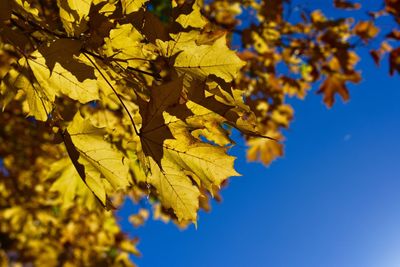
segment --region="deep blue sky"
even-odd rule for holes
[[[285,157],[275,161],[268,169],[259,164],[246,162],[244,148],[239,146],[231,151],[238,157],[236,168],[244,176],[231,179],[230,184],[222,193],[224,199],[221,204],[214,204],[212,213],[201,213],[197,230],[192,227],[182,232],[173,225],[151,220],[142,228],[135,229],[126,222],[126,216],[135,208],[127,204],[121,212],[123,230],[141,238],[139,249],[145,256],[133,259],[141,267],[169,266],[178,267],[251,266],[296,267],[400,267],[400,76],[389,78],[386,64],[380,69],[376,68],[364,50],[359,65],[363,70],[363,83],[351,87],[351,101],[345,105],[339,101],[330,111],[323,105],[321,97],[311,93],[306,101],[293,101],[295,120],[287,134]],[[309,1],[316,5],[327,1]]]

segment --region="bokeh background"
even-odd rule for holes
[[[386,64],[377,69],[368,53],[368,46],[359,52],[361,60],[358,66],[362,69],[363,79],[362,83],[350,87],[352,99],[347,103],[338,102],[330,111],[323,105],[321,97],[311,93],[306,101],[290,100],[295,110],[295,119],[286,135],[286,148],[284,157],[276,161],[268,168],[256,163],[247,163],[245,157],[245,145],[237,135],[238,145],[230,152],[237,157],[236,168],[243,176],[230,179],[229,186],[222,192],[223,200],[221,204],[214,203],[211,213],[200,213],[197,230],[193,225],[183,232],[174,225],[150,220],[143,228],[135,229],[126,219],[137,207],[128,202],[119,213],[122,228],[132,236],[140,236],[139,249],[145,256],[133,259],[140,267],[177,266],[207,267],[220,266],[325,267],[400,267],[400,76],[389,77]],[[293,4],[310,10],[321,8],[330,16],[347,16],[343,11],[339,14],[331,8],[332,2],[323,0],[299,1]],[[367,0],[361,3],[378,10],[381,1]],[[380,25],[385,31],[395,24]],[[244,23],[249,23],[243,13]]]

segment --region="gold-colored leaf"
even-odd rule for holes
[[[247,141],[249,148],[247,152],[247,159],[251,161],[261,161],[263,164],[268,165],[274,160],[278,157],[283,156],[283,145],[277,141],[267,139],[263,138],[252,138]],[[282,138],[280,133],[271,130],[266,133],[266,135],[276,139],[276,140],[280,140]]]
[[[117,190],[126,189],[131,183],[131,179],[129,173],[129,165],[128,161],[121,152],[116,149],[108,142],[105,139],[105,130],[92,126],[89,119],[84,120],[78,112],[72,122],[68,127],[64,137],[70,157],[75,160],[74,165],[82,179],[101,201],[105,206],[106,202],[106,194]],[[74,155],[75,151],[79,155]],[[70,137],[70,142],[67,141]]]
[[[178,54],[175,59],[174,67],[183,75],[186,74],[201,80],[205,80],[210,75],[214,75],[225,80],[227,82],[231,82],[237,75],[239,71],[245,64],[236,54],[234,51],[230,50],[226,44],[226,36],[224,35],[219,38],[211,45],[197,45],[196,42],[197,33],[194,31],[180,34],[173,36],[175,41],[164,42],[158,41],[157,43],[163,52],[164,56],[169,57]]]
[[[138,11],[148,0],[121,0],[121,2],[124,14],[130,14]]]
[[[373,22],[369,21],[361,21],[355,26],[354,30],[356,35],[357,34],[362,40],[367,41],[370,39],[374,38],[379,32],[379,28],[376,27]]]
[[[27,61],[29,67],[33,73],[36,81],[39,83],[41,88],[45,88],[53,91],[55,95],[63,94],[82,103],[86,103],[95,100],[99,99],[98,88],[94,68],[83,54],[79,52],[81,46],[81,42],[68,39],[60,39],[47,46],[43,46],[31,54]]]
[[[181,78],[175,78],[174,80],[162,86],[152,88],[150,102],[141,104],[141,113],[143,120],[140,136],[143,152],[148,161],[151,176],[147,180],[156,190],[164,208],[172,208],[179,221],[196,221],[201,187],[207,188],[211,194],[213,186],[220,186],[222,182],[231,176],[238,176],[237,172],[233,168],[234,157],[227,155],[225,149],[202,142],[191,135],[187,128],[185,119],[168,114],[165,110],[172,108],[171,112],[180,113],[175,109],[179,103],[179,99],[183,84]],[[186,105],[181,105],[181,115],[185,116]]]
[[[55,181],[50,189],[50,191],[58,192],[62,201],[62,207],[67,209],[74,206],[77,202],[85,206],[91,210],[97,207],[98,203],[93,193],[88,187],[82,180],[74,166],[69,158],[62,158],[62,159],[52,164],[51,168],[48,175],[48,179],[55,179]],[[101,193],[98,193],[98,195],[105,195],[105,191]],[[78,198],[78,201],[75,200]],[[99,192],[98,190],[95,191]]]
[[[194,28],[202,28],[207,24],[207,20],[205,19],[201,13],[200,7],[199,0],[195,0],[192,7],[192,11],[189,15],[181,14],[175,21],[182,25],[183,28],[193,27]]]
[[[60,16],[61,20],[66,31],[70,36],[78,36],[87,30],[88,17],[93,0],[57,0],[57,4],[59,8]]]
[[[5,77],[2,82],[0,86],[2,95],[4,97],[2,105],[4,110],[6,106],[14,97],[18,92],[20,90],[24,92],[26,97],[28,111],[28,115],[34,116],[37,120],[46,121],[53,108],[53,102],[55,98],[56,93],[52,89],[52,88],[40,86],[37,82],[30,80],[30,73],[28,69],[25,69],[28,67],[27,62],[24,58],[19,61],[20,66],[26,68],[19,71],[15,69],[11,69]]]
[[[122,25],[118,25],[115,29],[111,29],[109,37],[105,39],[104,54],[108,57],[120,60],[120,64],[123,66],[128,66],[134,68],[149,66],[148,62],[152,57],[152,45],[149,44],[147,45],[144,44],[144,36],[131,24],[124,24]]]

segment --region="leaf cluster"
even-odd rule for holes
[[[229,154],[229,148],[235,144],[231,137],[233,130],[240,132],[248,144],[248,160],[259,160],[267,165],[283,154],[283,130],[288,128],[293,117],[293,109],[287,102],[288,97],[304,98],[314,86],[327,106],[332,107],[336,95],[349,100],[348,82],[359,83],[362,77],[356,67],[358,60],[356,50],[377,40],[380,44],[370,52],[377,64],[387,53],[392,76],[399,72],[399,48],[393,48],[399,39],[399,32],[395,29],[382,37],[379,30],[379,17],[389,13],[399,23],[399,0],[385,1],[385,9],[371,12],[368,19],[356,22],[352,19],[329,18],[319,10],[294,12],[289,0],[257,1],[216,0],[212,1],[84,0],[1,0],[0,5],[0,119],[2,127],[0,131],[0,258],[6,265],[17,263],[44,266],[132,266],[129,255],[138,253],[134,241],[121,231],[114,213],[127,198],[137,204],[138,210],[129,218],[134,226],[140,226],[148,219],[151,209],[154,218],[174,222],[181,228],[196,222],[199,210],[209,211],[211,199],[220,200],[220,191],[230,177],[239,175],[234,168],[234,157]],[[348,10],[361,9],[361,4],[335,0],[333,4],[336,8]]]

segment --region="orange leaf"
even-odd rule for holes
[[[324,94],[323,100],[325,104],[329,107],[332,107],[335,101],[335,95],[338,94],[341,96],[344,101],[348,101],[350,97],[349,92],[345,84],[344,80],[339,77],[338,75],[331,75],[333,76],[328,76],[322,84],[320,88],[317,93],[320,94]]]

